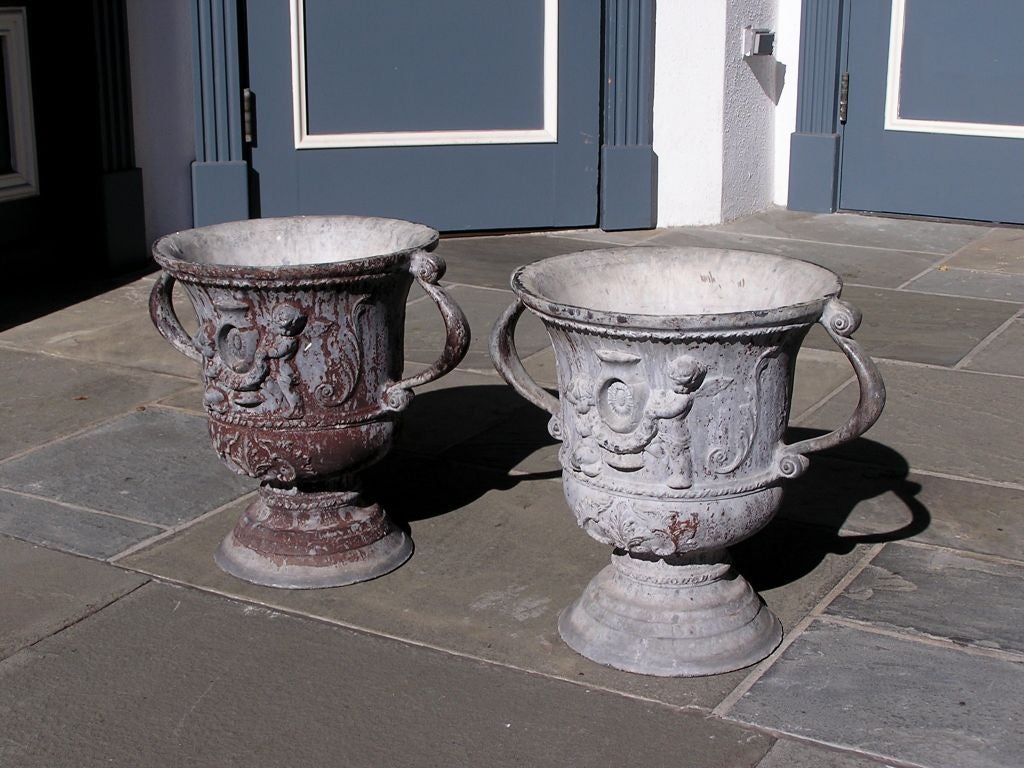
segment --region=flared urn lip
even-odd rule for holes
[[[433,251],[439,240],[439,233],[429,226],[401,219],[350,215],[276,217],[229,222],[179,231],[159,238],[152,247],[154,261],[177,279],[224,284],[241,282],[254,284],[315,283],[405,269],[410,256],[416,252]],[[271,252],[275,249],[282,253],[279,257]]]
[[[813,323],[820,317],[827,302],[841,294],[843,283],[841,277],[827,268],[807,261],[744,250],[701,247],[658,247],[634,246],[575,252],[547,258],[516,268],[511,279],[512,289],[524,304],[541,315],[575,324],[590,325],[627,330],[686,331],[727,331]],[[699,268],[702,261],[738,268],[754,266],[763,272],[777,270],[798,300],[740,310],[688,312],[636,312],[622,301],[622,309],[600,306],[598,302],[574,302],[551,295],[549,283],[565,286],[589,280],[599,285],[602,278],[608,283],[608,266],[627,274],[632,267],[649,267],[659,260],[689,259]],[[692,278],[699,281],[716,282],[715,274],[694,269]],[[803,291],[793,283],[801,281],[807,285]]]

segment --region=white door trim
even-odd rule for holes
[[[309,132],[306,75],[304,0],[290,0],[291,37],[291,63],[295,149],[418,146],[540,143],[557,143],[558,79],[558,0],[544,0],[543,67],[543,128],[534,129],[458,130],[343,133],[325,133],[313,134]]]
[[[39,195],[28,43],[26,24],[26,12],[24,8],[0,8],[0,45],[4,58],[4,69],[6,73],[5,87],[8,101],[8,115],[0,115],[0,119],[8,120],[12,150],[11,164],[14,172],[0,175],[0,201]]]
[[[888,64],[884,117],[884,130],[1005,138],[1024,138],[1024,125],[980,123],[971,122],[915,119],[901,117],[899,110],[903,48],[906,16],[906,0],[892,0]]]

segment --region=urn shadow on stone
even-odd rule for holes
[[[511,277],[515,300],[494,325],[490,350],[498,371],[522,396],[551,414],[550,431],[562,444],[559,455],[566,499],[580,526],[595,539],[613,547],[612,561],[561,615],[558,630],[568,646],[594,661],[624,670],[660,676],[697,676],[731,671],[761,661],[780,644],[783,628],[746,579],[733,570],[727,549],[767,526],[781,503],[784,483],[808,469],[806,454],[856,439],[878,419],[886,397],[879,371],[852,338],[861,314],[839,298],[843,284],[837,275],[814,264],[764,254],[708,248],[625,248],[567,254],[518,268]],[[860,399],[852,417],[835,431],[795,443],[785,442],[797,353],[812,325],[821,323],[858,374]],[[514,347],[515,324],[527,308],[543,322],[554,347],[560,398],[554,398],[529,377]]]
[[[204,386],[203,400],[215,451],[231,470],[261,480],[258,498],[248,507],[216,553],[217,564],[228,573],[251,582],[273,587],[308,588],[339,586],[377,577],[401,565],[412,553],[411,538],[364,489],[359,474],[384,457],[391,447],[399,415],[412,399],[412,388],[438,378],[457,366],[469,347],[469,329],[464,315],[439,284],[445,263],[433,253],[439,233],[422,225],[391,219],[333,216],[251,220],[188,230],[164,237],[154,245],[154,257],[164,270],[151,293],[150,312],[157,329],[176,349],[200,364]],[[446,328],[445,347],[432,367],[403,379],[403,339],[406,299],[414,280],[438,306]],[[170,295],[175,282],[181,282],[197,314],[199,330],[189,336],[176,318]]]
[[[798,481],[786,487],[778,516],[762,530],[732,548],[736,569],[759,591],[780,587],[799,580],[814,571],[828,555],[848,555],[856,546],[909,539],[925,531],[931,523],[930,511],[917,497],[922,487],[908,478],[909,465],[901,454],[885,445],[863,438],[852,441],[864,463],[836,460],[825,454],[812,457],[808,468]],[[879,533],[840,533],[858,504],[890,493],[904,507],[900,521],[893,521],[894,527]],[[820,430],[792,428],[787,431],[787,442],[796,442],[825,434]]]
[[[367,484],[384,503],[397,523],[403,525],[444,515],[469,505],[491,491],[511,489],[521,483],[558,477],[561,471],[509,474],[519,463],[537,450],[554,444],[546,429],[548,418],[534,408],[524,408],[518,395],[509,386],[484,384],[439,389],[418,394],[403,418],[395,449],[388,457],[366,473]],[[452,424],[458,419],[467,439],[443,451],[432,451],[415,437]]]

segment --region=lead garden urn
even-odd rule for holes
[[[495,325],[490,348],[497,370],[523,397],[551,413],[550,433],[562,443],[559,454],[566,499],[580,526],[594,538],[614,548],[611,562],[559,617],[559,632],[567,645],[596,662],[632,672],[663,676],[699,676],[739,669],[763,659],[781,643],[782,626],[745,579],[731,567],[726,548],[753,535],[770,521],[782,501],[784,483],[799,476],[808,467],[807,453],[845,443],[866,431],[880,415],[886,394],[877,368],[851,337],[860,322],[860,312],[840,299],[841,278],[820,266],[785,258],[730,250],[637,247],[566,254],[519,268],[511,279],[516,298]],[[860,400],[850,420],[836,431],[793,444],[785,444],[796,359],[802,340],[818,322],[851,360],[859,382]],[[513,337],[516,322],[526,307],[543,321],[554,348],[560,397],[556,399],[530,379],[516,353]]]
[[[231,470],[261,480],[258,495],[220,546],[215,559],[221,569],[250,582],[276,587],[307,588],[336,586],[374,578],[398,567],[412,554],[412,540],[360,486],[358,473],[384,456],[391,447],[399,416],[411,400],[411,388],[442,376],[461,362],[471,338],[465,315],[438,284],[446,265],[432,251],[439,234],[426,226],[390,219],[337,216],[269,219],[229,223],[179,232],[158,240],[152,253],[163,270],[152,291],[149,311],[158,330],[179,351],[201,364],[206,414],[215,451]],[[421,373],[403,379],[403,342],[406,299],[415,280],[439,307],[448,334],[438,362]],[[191,337],[179,324],[172,305],[172,289],[177,280],[185,290],[198,318],[198,330]]]

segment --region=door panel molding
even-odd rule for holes
[[[312,149],[470,145],[556,143],[558,139],[558,26],[559,0],[544,0],[543,65],[543,127],[535,129],[400,131],[334,133],[311,133],[309,127],[305,25],[305,0],[290,0],[291,70],[293,105],[294,143],[295,149]]]
[[[906,24],[907,0],[892,0],[884,116],[884,130],[1000,138],[1024,138],[1024,125],[935,120],[931,119],[905,118],[900,115],[900,100],[902,73],[902,63]]]
[[[657,158],[653,150],[653,106],[655,1],[651,0],[604,0],[603,96],[602,115],[603,124],[600,175],[600,227],[606,230],[642,229],[655,227],[657,217]]]
[[[191,166],[194,227],[248,218],[250,211],[248,165],[243,152],[238,0],[191,0],[193,30],[193,77],[196,124],[196,160]]]
[[[545,56],[551,87],[545,87],[544,111],[549,117],[543,142],[519,142],[503,148],[486,140],[460,146],[450,138],[431,136],[451,146],[428,142],[380,142],[380,133],[372,134],[372,144],[345,144],[322,153],[296,151],[296,95],[305,89],[293,87],[299,63],[291,52],[298,49],[292,0],[188,0],[193,12],[197,160],[192,167],[195,226],[251,216],[284,214],[278,211],[329,212],[325,196],[310,190],[338,190],[340,180],[367,176],[376,182],[344,206],[378,213],[396,206],[387,181],[379,178],[387,157],[409,165],[405,173],[423,176],[430,167],[440,183],[424,194],[429,205],[443,212],[435,221],[449,230],[552,226],[593,226],[599,218],[605,228],[640,228],[654,226],[657,162],[651,143],[653,104],[654,0],[545,0]],[[453,159],[463,156],[481,164],[500,148],[507,158],[490,170],[496,188],[465,199],[446,201],[461,182]],[[259,126],[254,144],[241,144],[240,85],[254,88]],[[502,175],[517,179],[553,173],[554,186],[539,185],[534,193],[512,199]],[[256,19],[270,13],[282,35],[279,41],[261,34],[250,56]],[[590,104],[602,96],[597,125],[585,117]],[[272,148],[288,146],[294,160],[273,159]],[[590,63],[604,61],[604,75],[588,80]],[[503,199],[500,212],[479,198]],[[539,125],[540,108],[527,126]],[[400,173],[391,187],[403,185]],[[284,101],[273,102],[278,90]],[[554,123],[559,109],[563,120]]]
[[[126,0],[93,0],[92,6],[98,77],[99,127],[101,176],[100,193],[104,247],[108,266],[118,272],[147,262],[149,257],[146,244],[142,173],[136,165]]]
[[[841,181],[839,203],[842,209],[1024,224],[1024,189],[1019,182],[1024,168],[1024,144],[1009,138],[938,131],[934,123],[976,120],[992,122],[1014,121],[1014,111],[994,111],[986,102],[1009,97],[1006,87],[983,87],[987,77],[994,84],[1003,74],[1001,61],[1003,50],[985,49],[986,41],[972,38],[973,50],[946,62],[940,59],[952,39],[969,38],[972,9],[958,0],[931,0],[917,7],[908,2],[903,59],[903,113],[932,123],[930,131],[886,130],[885,121],[894,30],[891,0],[849,3],[847,62],[850,80],[847,122],[842,127]],[[1000,27],[1009,34],[1024,23],[1024,7],[1016,0],[989,0],[990,17],[978,20],[978,26]],[[943,96],[944,91],[976,81],[978,93],[959,92]],[[929,15],[917,18],[919,8]],[[920,47],[935,45],[935,50]]]
[[[26,12],[24,8],[2,8],[0,12],[0,56],[4,57],[5,82],[0,85],[5,90],[8,109],[8,114],[0,115],[0,119],[8,121],[9,135],[11,146],[11,171],[0,175],[0,201],[34,196],[39,194],[28,42],[26,24]]]
[[[789,209],[816,212],[831,212],[836,210],[838,197],[840,137],[837,128],[837,88],[840,75],[840,52],[844,15],[848,9],[845,0],[802,0],[796,130],[791,136],[789,189],[787,205]]]

